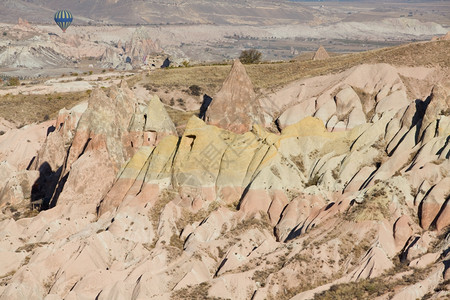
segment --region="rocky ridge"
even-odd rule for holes
[[[2,281],[0,295],[4,299],[157,298],[219,297],[233,299],[309,299],[321,293],[334,293],[343,285],[378,284],[376,289],[364,289],[365,297],[383,296],[395,299],[413,299],[431,294],[435,298],[448,296],[449,224],[449,186],[450,83],[433,70],[401,69],[386,65],[363,65],[339,74],[300,81],[265,97],[257,99],[241,64],[235,63],[228,78],[208,109],[206,123],[195,116],[190,119],[183,134],[179,137],[161,102],[155,97],[145,101],[138,99],[125,83],[106,92],[94,91],[88,101],[69,111],[63,109],[28,170],[10,168],[15,159],[8,157],[2,165],[11,180],[0,191],[12,196],[1,197],[0,233]],[[227,107],[247,104],[247,111],[276,120],[281,132],[273,134],[252,119],[243,119],[246,128],[228,122],[235,112]],[[13,216],[29,199],[48,209],[33,217]],[[419,91],[414,83],[422,77],[427,83]],[[31,129],[21,128],[23,135]]]
[[[67,33],[59,35],[31,25],[20,19],[18,24],[11,28],[4,28],[4,37],[0,43],[0,66],[4,68],[20,68],[31,69],[63,67],[75,67],[83,59],[91,59],[92,67],[113,68],[124,70],[128,70],[145,66],[152,67],[160,67],[164,60],[163,51],[157,40],[153,41],[144,29],[138,28],[134,31],[128,40],[115,44],[104,42],[93,41],[89,34],[79,33],[75,34]],[[99,63],[92,59],[98,58]]]

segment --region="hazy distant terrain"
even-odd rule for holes
[[[202,24],[210,23],[221,24],[250,24],[259,25],[282,24],[300,23],[312,21],[316,13],[300,4],[287,1],[262,1],[258,0],[248,1],[241,0],[233,1],[217,1],[205,0],[183,1],[165,1],[157,0],[143,1],[121,0],[86,0],[74,1],[64,0],[60,1],[47,0],[12,1],[8,0],[0,5],[1,9],[0,16],[2,20],[12,21],[23,13],[30,21],[42,23],[52,22],[48,18],[50,10],[70,9],[75,16],[75,23],[82,24],[87,22],[96,23],[131,24],[185,24],[189,23]],[[76,18],[80,15],[84,18]]]
[[[77,1],[65,0],[3,0],[0,4],[0,21],[5,22],[16,22],[18,17],[26,18],[30,22],[43,24],[52,22],[53,13],[59,9],[70,9],[75,16],[74,24],[98,23],[107,24],[157,24],[161,25],[172,24],[224,24],[245,25],[308,24],[331,23],[341,21],[369,21],[378,20],[388,17],[408,17],[418,19],[422,21],[434,21],[450,27],[450,20],[449,16],[450,8],[448,1],[407,1],[391,1],[387,2],[371,1],[298,1],[242,0],[224,1],[202,0],[174,0],[170,1],[156,0],[135,1],[131,0],[81,0]]]
[[[12,49],[23,49],[38,44],[52,48],[48,35],[60,35],[62,31],[53,23],[53,13],[59,9],[70,9],[74,16],[74,21],[62,38],[68,42],[61,41],[60,49],[70,48],[78,54],[70,56],[78,60],[88,49],[95,48],[99,51],[113,47],[120,55],[117,43],[130,41],[132,35],[138,28],[149,39],[159,42],[164,53],[177,63],[188,61],[192,63],[205,62],[220,62],[238,57],[242,50],[255,48],[263,53],[263,60],[274,61],[289,60],[308,52],[315,51],[321,44],[330,52],[345,53],[362,51],[402,44],[406,42],[426,41],[437,35],[443,35],[450,29],[450,1],[426,1],[407,3],[400,1],[381,3],[374,1],[279,1],[257,0],[214,1],[208,0],[179,1],[87,0],[72,1],[66,0],[2,0],[0,4],[0,30],[9,34],[0,36],[0,67],[3,72],[11,72],[7,67],[27,66],[24,62],[1,63],[5,61],[15,61],[10,55],[20,53]],[[40,30],[27,40],[23,38],[11,38],[15,30],[13,26],[21,17]],[[53,56],[38,49],[40,55]],[[26,54],[27,62],[33,59]],[[66,63],[55,63],[65,67]],[[25,50],[31,53],[35,50]],[[32,60],[31,65],[37,65]]]

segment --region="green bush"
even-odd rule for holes
[[[262,53],[259,51],[255,49],[251,49],[249,50],[243,50],[240,55],[239,60],[244,64],[250,64],[257,63],[261,61]]]

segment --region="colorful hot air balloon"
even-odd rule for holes
[[[54,20],[58,26],[62,29],[63,32],[67,31],[66,30],[70,25],[73,19],[73,17],[69,10],[61,10],[59,11],[57,11],[54,16]]]

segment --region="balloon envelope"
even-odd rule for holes
[[[61,11],[57,11],[54,16],[54,20],[58,26],[62,29],[63,32],[67,31],[66,30],[70,25],[73,19],[73,17],[70,11],[64,10],[59,10]]]

